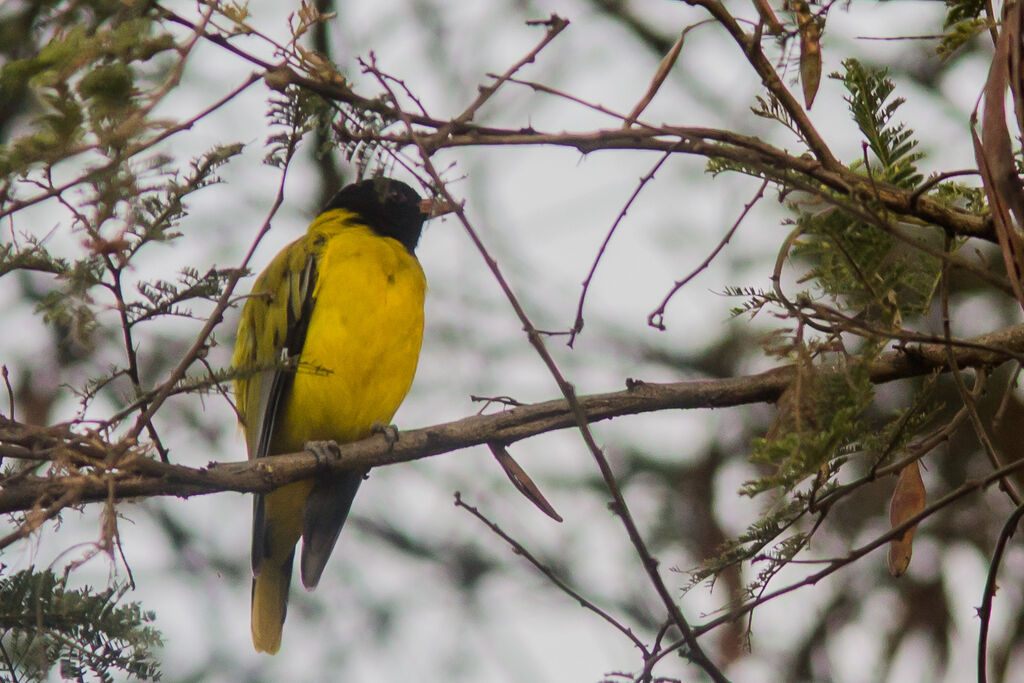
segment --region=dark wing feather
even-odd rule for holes
[[[292,364],[300,357],[315,302],[314,294],[317,272],[315,255],[311,253],[307,255],[302,273],[286,272],[287,290],[279,293],[285,293],[287,322],[284,342],[280,349],[274,349],[282,367],[266,371],[261,379],[261,389],[257,414],[259,415],[258,439],[255,451],[255,458],[271,455],[270,450],[276,423],[294,378],[295,369]],[[251,563],[254,574],[258,573],[263,558],[267,556],[265,507],[263,494],[255,494],[254,499]]]

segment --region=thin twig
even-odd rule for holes
[[[592,602],[557,575],[551,569],[541,562],[520,543],[510,536],[475,507],[463,501],[460,492],[456,491],[454,495],[454,505],[466,510],[484,524],[494,533],[511,546],[514,552],[527,560],[542,574],[556,586],[576,601],[584,608],[592,611],[628,638],[643,654],[645,658],[650,654],[643,642],[633,633],[631,629]]]
[[[443,127],[438,130],[435,136],[439,139],[444,139],[454,130],[472,121],[477,111],[507,82],[523,67],[528,64],[533,63],[539,53],[548,45],[569,25],[569,21],[555,14],[551,14],[546,21],[528,22],[532,25],[542,25],[547,27],[547,31],[541,41],[523,57],[507,69],[502,75],[495,77],[493,82],[485,86],[480,86],[478,96],[464,111]],[[424,142],[428,147],[430,143]]]
[[[998,572],[1007,544],[1014,533],[1024,513],[1024,505],[1020,503],[1004,524],[998,538],[989,567],[980,607],[977,610],[979,618],[979,637],[977,657],[978,683],[987,683],[987,642],[992,610],[992,602],[997,589],[997,580]]]
[[[240,265],[226,280],[224,290],[209,317],[190,347],[157,391],[148,407],[142,411],[126,438],[128,442],[136,440],[144,427],[151,421],[156,412],[173,391],[176,385],[185,375],[189,368],[206,346],[208,338],[222,318],[224,311],[229,307],[234,289],[244,273],[257,247],[271,227],[271,221],[284,201],[284,189],[290,163],[295,151],[297,140],[291,139],[286,153],[276,194],[263,224],[253,240]]]
[[[915,206],[918,199],[937,185],[942,182],[951,178],[968,175],[979,175],[979,171],[975,169],[966,169],[936,174],[929,178],[915,189],[909,198],[911,206]]]
[[[787,594],[806,586],[814,585],[844,567],[883,546],[894,538],[901,537],[909,529],[938,511],[966,496],[989,487],[1003,477],[1024,468],[1024,459],[1011,463],[983,477],[965,481],[962,485],[934,502],[904,522],[831,563],[825,568],[802,579],[733,608],[728,613],[694,628],[696,635],[702,635],[725,623],[733,621],[754,609],[759,605]],[[668,646],[654,657],[645,670],[649,670],[663,657],[688,645],[686,639],[680,639]]]
[[[475,125],[469,121],[434,119],[423,114],[402,111],[383,98],[362,97],[346,85],[316,80],[299,75],[286,66],[270,64],[236,47],[225,36],[203,32],[203,37],[280,78],[282,84],[294,84],[334,101],[348,103],[356,109],[378,113],[392,120],[406,120],[439,131],[445,135],[416,133],[430,150],[457,146],[508,145],[528,144],[572,146],[585,152],[600,149],[672,149],[677,142],[651,139],[667,135],[679,135],[685,138],[677,151],[731,160],[760,169],[768,176],[783,168],[803,173],[836,191],[855,194],[865,187],[866,179],[835,161],[795,99],[784,87],[771,64],[758,47],[753,58],[760,73],[766,68],[771,77],[766,82],[793,117],[809,145],[819,156],[818,160],[790,155],[759,140],[727,131],[651,125],[638,122],[627,131],[619,129],[589,133],[545,134],[529,128],[499,129]],[[990,221],[900,188],[878,184],[879,199],[893,212],[914,216],[958,234],[995,239]],[[617,118],[620,124],[630,119],[628,115],[614,112],[544,85],[515,79],[507,73],[495,78],[507,83],[517,83],[570,100]],[[728,16],[727,28],[736,40],[746,40],[746,34],[720,4],[711,0],[694,0],[690,3],[707,7],[717,19],[720,12]],[[372,138],[402,144],[414,144],[409,135],[397,136],[367,132]],[[159,7],[168,19],[194,30],[197,25],[165,8]],[[698,142],[700,138],[733,142],[739,149]],[[822,156],[832,160],[824,163]]]
[[[586,297],[591,283],[597,268],[614,234],[642,190],[655,176],[662,166],[671,157],[671,152],[666,152],[651,169],[647,174],[641,177],[637,186],[617,216],[611,227],[606,234],[600,246],[589,271],[582,285],[582,290],[578,302],[575,320],[571,328],[567,345],[572,348],[577,335],[581,332],[584,326],[583,310]]]
[[[715,248],[699,265],[684,278],[675,282],[655,311],[648,315],[647,322],[649,326],[664,331],[666,328],[664,324],[664,316],[667,305],[677,292],[701,272],[706,269],[730,241],[749,212],[758,201],[762,198],[769,183],[768,179],[764,180],[756,194],[744,207],[740,215]]]
[[[799,102],[786,87],[758,43],[745,33],[736,19],[719,0],[685,0],[689,5],[704,7],[732,37],[763,82],[776,98],[797,126],[803,139],[819,162],[828,169],[835,169],[842,166],[832,153],[827,144],[814,127]]]
[[[993,468],[998,469],[1003,466],[1000,459],[977,410],[976,400],[966,388],[961,371],[953,357],[950,343],[947,347],[947,357],[954,382],[967,410],[974,430]],[[943,261],[941,273],[941,302],[943,335],[949,343],[952,339],[949,305],[949,269],[948,262]],[[1000,479],[999,486],[1018,507],[1022,504],[1021,496],[1008,478]],[[977,370],[976,386],[984,384],[985,372],[984,368]],[[948,235],[945,240],[945,250],[951,250],[952,240]]]
[[[35,508],[29,511],[24,521],[13,531],[0,539],[0,551],[15,542],[27,537],[44,523],[58,515],[62,510],[76,502],[79,497],[79,492],[76,487],[68,487],[63,494],[49,505],[43,508]]]
[[[688,657],[718,683],[728,680],[704,652],[677,604],[672,597],[658,570],[658,563],[650,553],[627,505],[608,461],[589,428],[588,419],[576,396],[574,386],[565,378],[546,346],[542,336],[532,322],[494,259],[467,217],[463,203],[453,197],[432,162],[431,152],[422,136],[414,128],[411,121],[407,118],[402,120],[410,138],[419,151],[423,167],[432,180],[433,187],[449,205],[488,267],[522,325],[528,340],[540,357],[558,386],[567,403],[576,426],[584,442],[594,459],[613,500],[612,509],[619,516],[652,584],[669,615],[688,643]],[[394,97],[386,79],[374,70],[379,83]]]
[[[89,170],[76,177],[57,186],[53,186],[38,194],[25,199],[6,203],[0,203],[0,219],[53,197],[58,197],[74,187],[89,182],[98,177],[102,177],[129,159],[142,153],[177,133],[190,129],[199,121],[226,104],[258,80],[260,75],[249,75],[239,86],[223,97],[183,122],[167,128],[148,140],[121,151],[119,157],[101,166]],[[91,145],[75,152],[82,153],[94,149],[97,145]]]
[[[0,656],[2,656],[6,664],[7,670],[11,677],[11,683],[21,683],[17,673],[17,667],[15,662],[12,658],[3,644],[2,638],[0,641]]]
[[[0,375],[1,375],[6,388],[9,405],[9,417],[12,421],[16,420],[15,411],[15,398],[13,388],[10,381],[9,370],[6,364],[3,364],[0,368]]]
[[[831,190],[855,199],[863,192],[873,192],[868,179],[845,168],[826,168],[812,158],[795,156],[751,137],[716,129],[669,126],[652,127],[638,123],[627,131],[617,127],[583,132],[548,132],[529,129],[493,129],[469,126],[463,133],[454,133],[443,141],[431,140],[435,148],[525,145],[570,147],[586,154],[602,150],[633,150],[666,151],[675,149],[679,153],[735,162],[777,182],[792,185],[797,173],[810,181],[800,188],[819,194],[824,190]],[[890,211],[936,225],[954,234],[996,241],[990,220],[924,196],[916,198],[914,205],[910,203],[911,191],[875,181],[878,197]],[[381,134],[378,139],[398,144],[414,144],[407,131],[401,134]],[[593,105],[613,117],[617,114]]]

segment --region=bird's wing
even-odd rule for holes
[[[278,367],[266,372],[270,381],[261,381],[256,430],[258,440],[254,457],[258,458],[268,456],[275,425],[282,407],[282,401],[290,388],[296,369],[294,364],[298,362],[304,343],[315,299],[314,295],[316,276],[316,259],[312,253],[307,253],[300,270],[288,269],[279,290],[280,301],[272,302],[268,315],[276,317],[285,316],[283,344],[273,346],[273,358],[280,362]]]
[[[245,429],[250,459],[269,456],[276,423],[293,380],[297,361],[301,353],[315,300],[314,295],[317,273],[316,258],[305,239],[300,239],[279,254],[256,283],[243,311],[235,357],[235,367],[254,367],[274,365],[236,382],[236,394]],[[265,556],[266,526],[264,496],[258,493],[254,498],[252,549],[252,566],[254,574],[259,572],[260,564]]]

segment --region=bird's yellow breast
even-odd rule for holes
[[[417,260],[396,240],[379,236],[346,211],[336,210],[323,213],[310,227],[307,234],[284,249],[258,278],[242,312],[234,360],[236,368],[279,363],[291,319],[302,314],[302,280],[308,261],[314,261],[313,303],[298,363],[274,424],[274,432],[266,455],[299,451],[307,440],[353,441],[368,436],[375,422],[388,423],[407,392],[415,372],[422,338],[425,277]],[[236,379],[236,398],[252,458],[256,455],[265,397],[275,372],[271,370]]]
[[[314,291],[315,300],[293,383],[283,406],[271,449],[273,453],[300,451],[306,441],[331,439],[343,443],[367,437],[375,423],[388,424],[409,389],[415,372],[422,339],[425,279],[418,261],[396,240],[380,237],[364,226],[347,226],[327,236],[317,268],[318,275]]]

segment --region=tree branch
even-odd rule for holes
[[[45,477],[21,474],[0,482],[0,514],[45,507],[73,488],[80,493],[70,504],[108,501],[109,483],[113,479],[115,500],[146,496],[192,496],[226,491],[265,492],[297,480],[312,477],[324,471],[369,468],[415,460],[495,441],[508,444],[546,432],[578,426],[576,417],[565,400],[552,400],[401,433],[401,438],[393,445],[381,434],[356,443],[340,445],[338,458],[324,461],[307,452],[273,456],[250,462],[212,462],[203,469],[160,463],[140,453],[126,454],[116,468],[107,469],[93,442],[81,449],[72,442],[62,444],[79,455],[74,473]],[[579,406],[591,423],[628,415],[674,409],[720,408],[775,401],[796,376],[794,366],[785,366],[743,377],[658,384],[630,380],[627,390],[578,397]],[[870,366],[871,379],[876,384],[948,370],[945,343],[915,345],[886,353]],[[954,347],[952,355],[959,367],[996,366],[1024,352],[1024,325],[966,340],[971,346]],[[14,442],[23,447],[25,438],[15,423],[0,424],[0,447],[8,457],[17,457],[18,449],[2,448]]]

